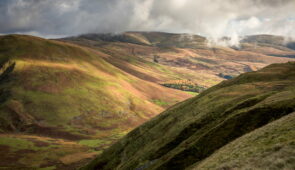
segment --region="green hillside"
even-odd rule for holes
[[[72,44],[53,40],[47,40],[31,36],[17,35],[0,36],[0,133],[0,147],[9,149],[2,151],[6,153],[0,167],[28,167],[33,168],[54,166],[58,168],[70,167],[85,158],[89,158],[100,152],[130,130],[161,112],[166,107],[193,96],[184,92],[167,88],[152,82],[141,79],[124,71],[110,63],[105,58],[111,57],[108,54]],[[62,161],[76,153],[87,155],[75,161]],[[42,158],[32,164],[31,161],[40,157],[41,150],[44,154]],[[153,101],[160,101],[166,103],[165,107]],[[56,142],[47,142],[43,145],[47,138]],[[23,145],[31,147],[18,147]],[[13,145],[14,141],[18,144]]]
[[[194,168],[198,169],[202,167],[216,169],[227,169],[241,167],[257,169],[266,169],[269,167],[275,167],[294,169],[294,126],[294,118],[295,100],[295,62],[291,62],[284,64],[274,64],[266,67],[260,71],[247,73],[241,75],[236,78],[225,81],[203,92],[199,95],[193,98],[180,103],[165,111],[156,117],[135,129],[105,151],[99,156],[82,169],[138,169],[142,170],[147,169],[179,169]],[[279,162],[267,163],[277,156],[281,156]],[[246,162],[255,161],[250,165]]]
[[[257,129],[252,132],[241,137],[226,145],[222,148],[207,158],[203,161],[187,169],[257,169],[294,169],[295,165],[295,144],[294,146],[295,138],[295,112],[292,113],[262,127]]]

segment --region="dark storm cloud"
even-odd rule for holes
[[[0,33],[25,33],[48,37],[65,36],[93,32],[97,33],[106,32],[141,31],[158,31],[183,32],[206,35],[214,39],[226,35],[237,38],[238,35],[268,33],[271,34],[277,34],[295,37],[295,33],[294,29],[295,23],[295,0],[0,0]]]

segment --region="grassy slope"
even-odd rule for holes
[[[291,113],[291,114],[273,122],[239,138],[228,144],[210,156],[200,163],[194,166],[192,169],[265,169],[266,166],[268,170],[269,169],[294,169],[295,165],[295,112]]]
[[[32,135],[37,135],[50,137],[56,139],[62,139],[72,141],[76,141],[77,145],[89,147],[87,152],[94,150],[99,151],[112,143],[121,136],[131,129],[154,116],[168,106],[192,96],[186,93],[166,88],[151,82],[143,80],[135,76],[125,72],[109,63],[104,58],[109,57],[105,53],[74,45],[52,40],[46,40],[35,37],[18,35],[0,36],[0,58],[5,64],[5,61],[15,62],[15,69],[7,76],[0,80],[1,97],[0,114],[0,132],[5,133],[10,133],[19,132]],[[47,157],[49,162],[61,163],[60,159],[63,155]],[[18,158],[18,153],[14,153],[14,146],[9,146],[13,158]],[[163,106],[154,102],[155,99],[167,103],[167,105]],[[42,166],[45,162],[40,162],[31,165],[34,167]],[[31,159],[35,159],[35,155],[30,153],[27,157]],[[0,141],[5,140],[1,136]],[[30,163],[23,163],[30,166]],[[75,153],[74,148],[71,153]],[[93,143],[97,144],[94,148]],[[9,165],[13,166],[12,161]]]
[[[256,129],[293,112],[295,108],[295,63],[288,63],[284,64],[275,64],[267,67],[257,72],[245,73],[232,80],[225,81],[207,90],[194,98],[188,100],[178,104],[137,128],[128,134],[122,139],[108,149],[101,155],[91,162],[85,169],[133,169],[137,168],[142,169],[183,169],[189,167],[197,162],[202,161],[211,155],[216,151],[236,139]],[[289,138],[293,140],[291,135],[286,134]]]

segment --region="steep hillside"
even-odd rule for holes
[[[295,111],[295,62],[290,62],[285,64],[274,64],[266,67],[260,71],[247,73],[241,75],[236,78],[225,81],[205,91],[196,97],[189,99],[174,106],[129,133],[123,138],[105,151],[83,169],[118,169],[122,170],[133,169],[170,169],[202,168],[225,169],[243,167],[258,168],[265,169],[269,167],[295,169],[294,158],[294,114],[290,114]],[[278,156],[280,156],[280,162],[274,161],[270,164],[268,163]],[[251,161],[250,165],[247,163]]]
[[[181,91],[167,88],[147,80],[140,79],[111,64],[105,59],[110,56],[106,53],[71,44],[53,40],[47,40],[31,36],[15,35],[9,35],[0,37],[0,109],[0,148],[7,148],[5,159],[2,166],[25,167],[45,167],[50,165],[61,166],[69,166],[61,161],[63,157],[79,152],[88,155],[93,155],[98,153],[104,148],[135,127],[156,115],[164,109],[175,103],[193,96]],[[63,140],[76,143],[77,146],[62,147],[66,142],[56,143],[61,146],[53,152],[57,154],[52,154],[53,150],[45,147],[53,147],[50,142],[43,146],[42,141],[48,138],[54,140]],[[36,159],[41,149],[44,154],[43,159],[32,164],[32,160]],[[30,136],[18,138],[17,134]],[[33,147],[18,147],[21,145],[28,145]],[[34,140],[30,135],[39,137]],[[21,143],[14,145],[13,141]]]
[[[239,138],[228,144],[207,158],[203,161],[187,169],[257,169],[278,169],[294,169],[295,165],[295,120],[295,111],[289,115],[285,116],[280,119],[275,121]]]

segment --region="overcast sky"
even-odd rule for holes
[[[169,32],[198,34],[209,37],[215,37],[228,36],[235,37],[239,35],[260,34],[274,34],[295,37],[295,0],[0,0],[0,34],[17,33],[30,34],[50,38],[76,35],[86,33],[108,33],[106,32],[118,33],[126,31],[162,31]]]

